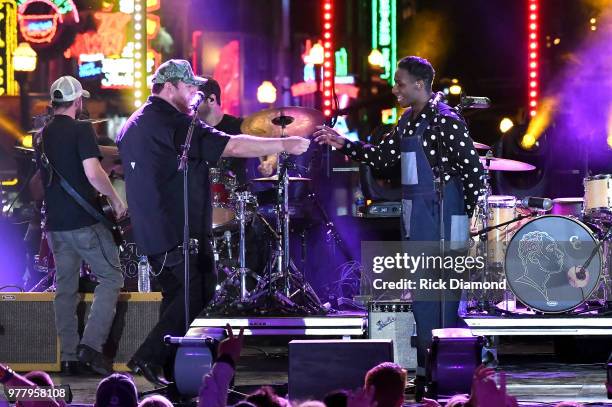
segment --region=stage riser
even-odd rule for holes
[[[53,293],[0,293],[0,361],[9,365],[15,370],[24,371],[34,370],[59,371],[60,366],[59,345],[54,322]],[[126,364],[148,333],[157,322],[161,297],[160,293],[122,293],[117,304],[117,311],[109,337],[103,352],[114,360],[114,370],[127,371]],[[93,298],[93,294],[84,294],[77,308],[79,331],[82,332]]]

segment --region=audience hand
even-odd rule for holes
[[[323,125],[321,126],[317,126],[317,131],[314,133],[315,141],[320,144],[327,144],[339,149],[343,147],[346,141],[346,139],[335,130],[327,126]]]
[[[303,153],[309,148],[310,140],[306,138],[292,136],[282,139],[283,148],[287,153],[295,155],[299,155]]]
[[[486,402],[486,407],[510,407],[519,406],[515,398],[506,394],[506,377],[504,371],[498,374],[500,387],[498,388],[492,377],[495,373],[493,369],[487,368],[481,365],[476,370],[473,377],[471,397],[469,402],[472,407],[484,407]]]
[[[230,324],[226,324],[226,329],[228,333],[228,337],[221,341],[218,346],[218,355],[226,354],[231,357],[236,365],[239,360],[243,344],[243,340],[244,328],[241,328],[238,337],[234,336],[232,328]]]
[[[423,398],[421,402],[421,405],[424,407],[441,407],[441,405],[436,401],[431,399],[425,398]]]

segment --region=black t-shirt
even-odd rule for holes
[[[236,177],[236,182],[240,185],[247,183],[247,158],[230,157],[228,158],[223,158],[218,162],[218,167],[224,171],[231,171]],[[235,135],[242,134],[241,126],[243,119],[228,114],[224,114],[221,120],[214,128],[230,135]]]
[[[44,151],[49,161],[56,169],[78,193],[95,207],[99,207],[96,198],[97,192],[87,179],[82,162],[86,159],[93,158],[102,158],[96,140],[96,135],[91,123],[79,121],[65,115],[55,115],[43,130],[42,137],[44,145]],[[49,231],[61,231],[77,229],[95,224],[97,220],[88,214],[61,186],[57,175],[52,175],[51,184],[48,186],[49,173],[41,166],[45,188],[46,216],[47,214],[46,226]],[[36,148],[40,151],[40,145]]]
[[[182,242],[183,238],[184,213],[183,208],[183,175],[178,169],[178,159],[191,122],[191,117],[179,111],[160,97],[151,96],[143,106],[131,115],[117,138],[117,142],[124,170],[128,205],[136,244],[147,255],[159,254],[174,248]],[[212,227],[210,189],[208,178],[208,168],[218,161],[229,139],[226,134],[218,131],[202,122],[197,121],[194,131],[189,154],[189,210],[190,236],[201,239],[208,238]]]

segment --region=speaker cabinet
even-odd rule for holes
[[[54,323],[55,317],[53,305],[54,293],[0,293],[0,361],[19,371],[42,370],[50,372],[59,371],[60,365],[59,344]],[[161,297],[161,293],[121,293],[117,305],[117,312],[107,341],[103,348],[104,354],[114,360],[113,368],[118,371],[127,370],[126,363],[157,322]],[[93,300],[93,294],[82,294],[77,309],[79,331],[82,332]]]
[[[291,400],[322,399],[327,392],[340,389],[355,389],[363,386],[365,375],[371,368],[383,362],[393,361],[393,347],[390,340],[294,340],[289,343],[289,359],[288,392]]]
[[[408,370],[416,370],[417,364],[417,357],[416,348],[411,347],[411,337],[415,329],[415,322],[412,310],[412,304],[408,302],[372,302],[368,304],[368,337],[371,339],[389,339],[393,341],[393,350],[396,363]]]

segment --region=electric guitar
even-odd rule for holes
[[[101,194],[98,194],[97,197],[98,202],[102,210],[104,216],[112,226],[110,228],[111,233],[113,237],[114,242],[118,247],[121,253],[125,249],[126,241],[124,235],[124,231],[122,227],[116,218],[111,204],[107,197]]]

